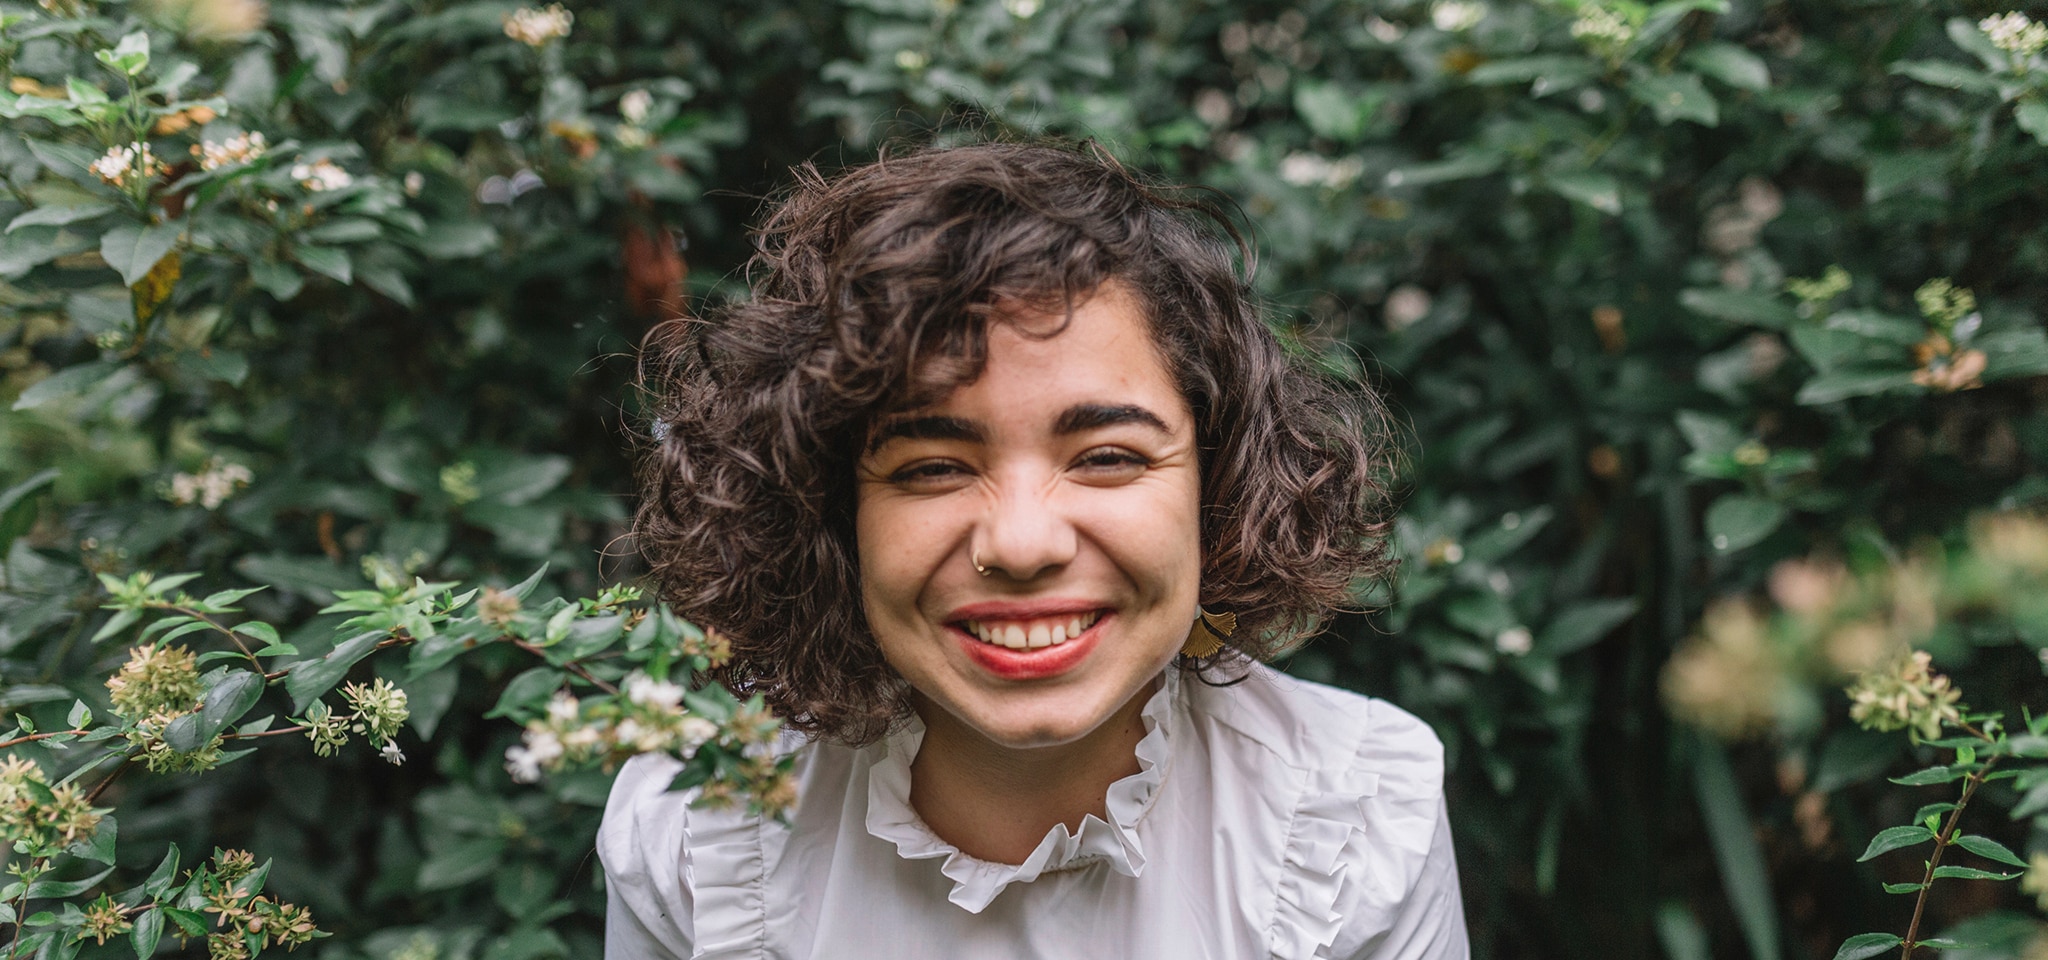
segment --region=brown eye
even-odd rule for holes
[[[914,487],[943,485],[967,475],[966,467],[956,462],[941,460],[925,460],[906,465],[889,476],[889,482]]]
[[[1150,459],[1127,449],[1114,447],[1102,447],[1089,450],[1076,459],[1072,469],[1085,477],[1097,480],[1120,480],[1134,478],[1152,464]]]

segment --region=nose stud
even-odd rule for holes
[[[971,552],[970,557],[970,562],[975,570],[980,576],[985,577],[990,576],[992,571],[987,567],[980,563],[978,559],[978,554]]]

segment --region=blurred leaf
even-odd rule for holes
[[[151,226],[124,225],[108,231],[101,237],[100,252],[105,261],[120,274],[124,284],[131,286],[138,282],[177,245],[184,226],[179,221]]]
[[[1666,125],[1682,120],[1691,121],[1710,128],[1719,124],[1719,109],[1717,101],[1705,88],[1698,76],[1690,73],[1664,74],[1638,73],[1627,84],[1628,92],[1651,109],[1658,122]]]
[[[1887,952],[1900,945],[1903,940],[1898,936],[1882,933],[1865,933],[1848,938],[1842,945],[1833,960],[1864,960]]]
[[[1728,494],[1716,500],[1708,509],[1705,520],[1706,535],[1710,544],[1719,552],[1732,552],[1742,550],[1759,543],[1777,529],[1787,517],[1787,511],[1783,504],[1746,494]]]
[[[1713,42],[1688,50],[1684,61],[1695,70],[1735,88],[1752,91],[1769,90],[1771,79],[1767,66],[1762,59],[1741,46],[1723,42]]]
[[[1695,741],[1698,751],[1695,761],[1695,774],[1701,811],[1720,871],[1723,887],[1736,914],[1754,960],[1780,960],[1781,954],[1775,903],[1763,857],[1741,797],[1741,789],[1720,745],[1701,737]]]

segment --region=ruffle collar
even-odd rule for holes
[[[1147,862],[1137,828],[1151,807],[1168,772],[1173,728],[1180,713],[1179,671],[1168,668],[1159,687],[1140,711],[1146,732],[1134,749],[1140,771],[1111,783],[1106,796],[1107,821],[1090,813],[1075,834],[1063,824],[1055,824],[1023,863],[1012,865],[976,859],[936,836],[910,805],[911,767],[925,733],[925,726],[915,716],[878,744],[865,749],[874,757],[869,773],[866,827],[871,836],[894,844],[900,856],[912,860],[945,858],[939,870],[954,883],[947,899],[970,913],[980,913],[1012,882],[1031,882],[1044,873],[1077,867],[1100,859],[1121,875],[1138,878]]]

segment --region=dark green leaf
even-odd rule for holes
[[[1777,529],[1786,519],[1787,511],[1783,504],[1746,494],[1728,494],[1718,499],[1708,509],[1705,522],[1707,541],[1719,552],[1735,552],[1755,545]]]
[[[340,682],[354,664],[370,654],[385,635],[384,631],[369,631],[345,640],[322,658],[294,663],[285,678],[286,691],[293,699],[293,714],[302,714],[310,703],[327,692]]]
[[[1924,827],[1916,825],[1892,827],[1880,832],[1868,845],[1862,855],[1858,857],[1858,862],[1868,861],[1887,852],[1934,840],[1934,835]]]
[[[1924,769],[1901,777],[1889,778],[1890,782],[1901,785],[1914,786],[1940,784],[1962,779],[1968,776],[1969,771],[1945,766],[1937,766]]]
[[[522,721],[538,713],[552,693],[560,687],[567,677],[565,672],[549,667],[533,667],[519,674],[508,684],[492,710],[486,714],[486,718],[509,717]]]
[[[1880,933],[1867,933],[1850,937],[1839,948],[1833,960],[1864,960],[1886,952],[1901,944],[1902,939],[1895,935]]]
[[[1956,838],[1953,842],[1964,849],[1986,858],[2015,866],[2026,867],[2027,863],[2003,845],[1989,838],[1978,835],[1964,835]]]
[[[1933,875],[1937,879],[1944,878],[1990,880],[2008,880],[2020,877],[2022,872],[2000,873],[1974,868],[1955,866],[1940,866],[1935,869]]]
[[[114,871],[114,867],[110,866],[104,870],[85,878],[73,881],[39,880],[29,885],[25,895],[27,899],[59,899],[73,897],[91,890]]]
[[[1703,738],[1697,740],[1698,754],[1694,764],[1699,803],[1721,874],[1722,882],[1754,960],[1781,960],[1776,904],[1762,852],[1741,796],[1741,789],[1720,745]]]
[[[147,960],[154,955],[162,936],[164,923],[164,913],[159,909],[152,908],[145,910],[133,918],[132,944],[138,960]]]

